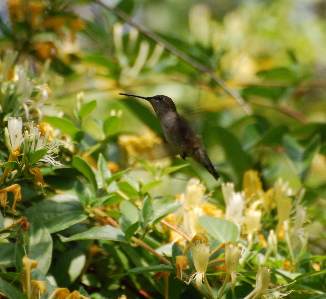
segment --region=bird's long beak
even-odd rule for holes
[[[153,97],[145,97],[137,95],[122,93],[118,93],[121,95],[129,96],[141,98],[147,100],[151,99]]]

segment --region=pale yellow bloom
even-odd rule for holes
[[[38,265],[38,262],[29,258],[26,254],[22,259],[23,267],[22,283],[23,291],[28,295],[26,296],[30,297],[31,289],[31,273],[32,269],[36,269]]]
[[[270,280],[270,270],[268,267],[264,266],[260,266],[258,269],[258,271],[256,277],[256,286],[254,290],[248,295],[243,299],[248,299],[250,298],[255,299],[259,298],[267,293],[268,293],[268,289]]]
[[[22,130],[23,125],[22,120],[19,116],[19,118],[9,117],[8,121],[8,125],[5,129],[5,136],[6,144],[9,150],[12,155],[17,157],[18,156],[20,151],[20,147],[24,139],[23,137]]]
[[[205,277],[209,259],[210,255],[210,252],[209,243],[204,242],[200,241],[196,241],[195,243],[191,243],[192,255],[196,271],[190,278],[189,282],[194,279],[195,279],[196,283],[198,287],[202,287],[201,286]]]
[[[242,223],[243,219],[243,212],[245,205],[246,202],[245,197],[245,193],[243,192],[235,192],[234,189],[234,184],[232,183],[222,183],[222,192],[224,200],[226,205],[225,218],[232,221],[239,226]]]
[[[230,243],[225,245],[225,261],[226,271],[231,277],[231,289],[235,289],[236,279],[236,274],[237,274],[236,270],[239,263],[239,261],[241,257],[241,252],[242,250],[240,246]]]
[[[182,211],[180,214],[179,218],[182,217],[183,221],[184,230],[190,235],[195,235],[202,232],[203,230],[198,221],[198,218],[204,214],[201,206],[205,193],[206,189],[204,185],[200,183],[199,179],[192,179],[188,182],[185,193],[180,196],[180,202],[182,206]]]

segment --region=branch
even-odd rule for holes
[[[123,12],[107,5],[101,2],[101,0],[92,0],[106,9],[110,11],[129,24],[137,29],[137,30],[165,48],[165,49],[196,69],[205,74],[212,80],[222,87],[230,96],[234,98],[237,102],[244,110],[248,115],[252,115],[252,111],[245,101],[237,92],[232,89],[221,79],[214,74],[212,70],[203,65],[199,63],[195,60],[186,55],[171,44],[166,41],[154,33],[147,30],[146,28],[135,22],[126,14]]]

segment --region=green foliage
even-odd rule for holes
[[[99,1],[36,1],[7,1],[8,15],[3,14],[0,21],[2,51],[0,59],[0,298],[67,298],[77,294],[83,298],[141,298],[142,294],[154,298],[257,298],[261,296],[316,299],[325,297],[325,212],[326,133],[322,70],[325,63],[325,41],[322,37],[325,27],[317,2],[297,5],[287,1],[203,1],[188,1],[179,6],[173,1],[120,1],[111,8]],[[165,94],[173,98],[179,112],[202,138],[209,156],[221,175],[219,182],[191,159],[171,158],[171,149],[165,146],[161,126],[148,101],[119,96],[120,91],[147,96]]]

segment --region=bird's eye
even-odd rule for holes
[[[160,96],[159,95],[158,100],[163,100],[163,98],[164,97]]]

